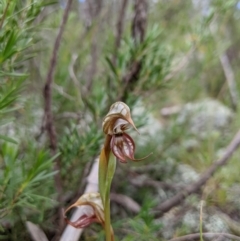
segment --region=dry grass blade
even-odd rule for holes
[[[140,209],[141,208],[139,204],[131,198],[125,195],[115,193],[111,193],[110,196],[111,200],[117,203],[126,208],[126,209],[135,213],[139,213]]]
[[[240,237],[238,236],[226,233],[202,233],[203,238],[211,240],[215,239],[213,238],[223,237],[231,239],[231,240],[240,241]],[[200,233],[193,233],[195,234],[191,234],[175,238],[167,241],[188,241],[199,240],[201,235]]]
[[[36,225],[29,221],[27,221],[26,224],[28,230],[33,240],[34,241],[48,241],[48,240],[45,234],[39,227],[39,226]]]

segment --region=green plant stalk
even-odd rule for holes
[[[106,195],[106,199],[104,207],[104,211],[105,223],[105,227],[106,241],[112,241],[111,238],[112,234],[111,236],[111,224],[110,209],[110,200],[109,195],[110,194]]]
[[[98,175],[99,181],[98,179],[99,186],[99,190],[101,197],[103,205],[104,207],[105,205],[105,201],[106,185],[107,168],[107,162],[105,152],[103,148],[100,155],[99,164],[99,171]]]
[[[111,225],[110,206],[110,190],[113,177],[115,172],[116,166],[116,160],[115,156],[114,156],[111,151],[108,164],[106,181],[105,198],[104,209],[105,223],[106,241],[114,241],[114,236],[113,231]]]

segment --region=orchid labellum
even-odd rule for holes
[[[74,203],[74,204],[67,208],[65,212],[64,213],[66,222],[72,226],[76,228],[84,228],[94,222],[102,224],[103,227],[104,225],[104,211],[102,201],[99,193],[87,193],[83,195]],[[71,221],[67,219],[66,214],[70,209],[74,208],[75,207],[80,207],[81,209],[81,213],[82,215],[75,221]]]
[[[138,161],[138,160],[134,158],[135,146],[135,144],[132,138],[127,134],[124,132],[132,126],[137,132],[137,130],[131,117],[130,110],[130,109],[125,103],[121,102],[116,102],[111,106],[109,111],[103,121],[103,130],[105,134],[111,136],[110,147],[114,155],[122,162],[126,163],[128,158],[129,159],[134,161]]]

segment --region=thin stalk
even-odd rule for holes
[[[114,156],[111,151],[109,158],[109,160],[107,170],[106,186],[105,195],[104,209],[105,221],[105,227],[106,237],[106,241],[114,241],[114,237],[113,230],[111,226],[110,207],[110,190],[113,177],[115,172],[116,166],[116,160],[115,156]]]
[[[105,223],[105,229],[106,241],[114,241],[111,238],[112,234],[111,236],[111,224],[110,209],[110,200],[109,195],[110,194],[106,195],[105,205],[104,207]]]
[[[203,201],[201,201],[200,204],[200,241],[203,241],[203,233],[202,226],[202,222],[203,216],[202,218],[203,214]]]
[[[1,31],[4,21],[4,20],[6,16],[7,11],[10,3],[10,0],[8,0],[7,4],[1,19],[0,22],[0,29]]]

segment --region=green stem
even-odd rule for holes
[[[114,241],[111,238],[112,234],[111,236],[111,225],[110,208],[110,196],[108,191],[108,194],[106,196],[104,209],[105,221],[105,229],[106,237],[106,241]]]
[[[113,177],[115,172],[116,166],[116,160],[115,156],[111,153],[110,153],[108,165],[107,170],[106,184],[105,195],[104,209],[105,221],[105,227],[106,237],[106,241],[114,241],[114,237],[113,232],[111,225],[110,208],[110,190]]]

